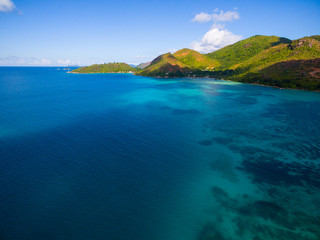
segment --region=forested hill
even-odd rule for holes
[[[125,63],[108,63],[104,64],[95,64],[90,66],[84,67],[79,68],[72,71],[71,73],[124,73],[135,72],[138,70],[137,69],[132,67],[129,65]]]
[[[147,67],[138,73],[139,75],[161,77],[205,77],[220,78],[243,82],[260,84],[288,88],[293,88],[313,90],[320,90],[320,36],[318,35],[303,38],[292,41],[288,39],[275,36],[265,36],[257,35],[228,46],[209,54],[202,54],[190,49],[182,49],[173,54],[169,53],[158,57]]]

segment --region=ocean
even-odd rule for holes
[[[279,89],[212,79],[161,79],[142,77],[129,74],[70,74],[55,67],[0,67],[0,240],[60,240],[64,239],[151,240],[292,240],[297,239],[320,240],[320,92]]]

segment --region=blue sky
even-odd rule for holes
[[[96,63],[119,61],[136,64],[151,60],[160,54],[184,48],[192,48],[202,52],[211,52],[235,41],[255,35],[275,35],[295,39],[305,36],[320,34],[320,0],[314,0],[254,0],[231,1],[223,0],[165,0],[161,1],[149,0],[139,0],[133,1],[125,0],[111,1],[93,0],[87,1],[81,0],[57,1],[29,0],[0,0],[0,65],[37,65],[41,66],[50,65],[66,65],[73,64],[86,65]]]

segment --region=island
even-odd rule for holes
[[[193,50],[185,48],[173,53],[166,53],[159,56],[152,61],[147,63],[142,63],[135,68],[125,63],[110,63],[79,68],[72,71],[72,73],[132,73],[142,76],[162,78],[183,78],[187,77],[198,78],[207,78],[222,79],[246,83],[256,84],[284,88],[312,90],[320,91],[320,35],[305,37],[296,40],[292,40],[282,37],[257,35],[227,46],[211,53],[203,54]]]
[[[82,67],[75,69],[69,73],[133,73],[137,71],[138,69],[131,66],[125,63],[117,63],[113,62],[115,63],[96,64],[90,66]]]
[[[183,49],[176,52],[174,54],[168,53],[162,55],[153,60],[150,65],[136,74],[144,76],[167,78],[180,77],[210,78],[223,79],[247,83],[266,85],[282,88],[302,89],[311,90],[320,90],[320,36],[316,35],[295,40],[274,36],[266,36],[256,35],[208,54],[202,54],[190,49]]]

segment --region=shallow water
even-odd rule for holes
[[[172,79],[162,80],[123,74],[69,74],[56,68],[9,68],[1,67],[0,75],[0,239],[9,240],[26,239],[103,239],[122,240],[126,239],[153,240],[217,240],[320,239],[320,93],[291,90],[283,90],[218,80],[198,79]]]

